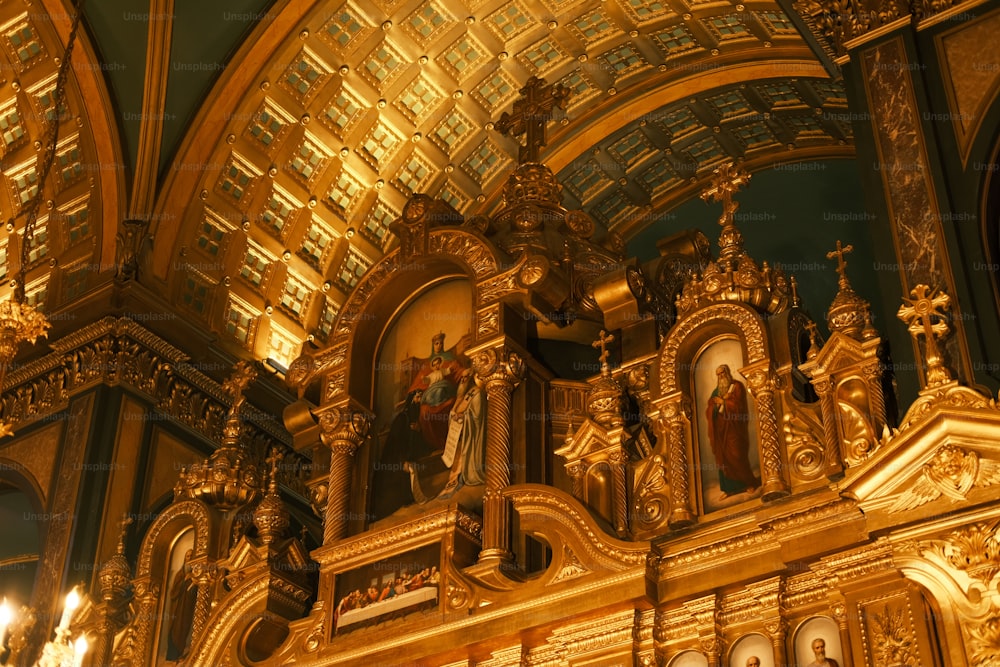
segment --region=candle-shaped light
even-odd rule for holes
[[[74,612],[79,605],[80,601],[81,600],[75,586],[66,597],[66,600],[63,612],[59,626],[59,629],[66,630],[68,629]]]
[[[74,643],[74,655],[72,667],[81,667],[83,663],[83,658],[89,647],[88,642],[85,635],[81,635]]]
[[[3,600],[0,604],[0,652],[2,652],[5,642],[6,631],[12,619],[12,612],[4,597]]]

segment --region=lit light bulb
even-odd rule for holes
[[[73,667],[81,667],[83,662],[83,658],[89,647],[88,641],[84,635],[80,635],[74,643],[74,652]]]
[[[13,613],[5,598],[3,598],[3,602],[0,605],[0,651],[4,645],[6,630],[12,620]]]
[[[79,605],[80,601],[80,597],[75,586],[66,597],[64,609],[59,626],[59,628],[64,630],[68,629],[74,612]]]

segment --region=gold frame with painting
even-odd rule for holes
[[[385,519],[402,508],[437,497],[451,480],[448,462],[454,463],[454,455],[447,457],[450,440],[452,407],[459,404],[458,389],[471,381],[471,362],[463,353],[472,340],[473,308],[473,285],[466,278],[441,281],[402,304],[391,318],[380,339],[373,372],[374,432],[374,446],[371,452],[369,514],[373,521]],[[430,402],[431,382],[435,378],[447,391]]]
[[[698,474],[699,501],[705,514],[761,497],[761,476],[758,446],[757,413],[745,379],[738,371],[746,365],[744,348],[739,338],[733,336],[715,337],[702,346],[695,355],[691,378],[695,409],[694,421],[697,425],[697,452],[700,464],[696,466]],[[719,370],[724,366],[728,367],[731,383],[741,385],[746,412],[735,417],[738,429],[740,421],[746,424],[746,455],[738,454],[730,456],[725,466],[736,473],[731,478],[720,479],[721,466],[713,453],[708,413],[709,404],[720,383]],[[734,420],[724,418],[725,405],[737,401],[716,401],[717,424],[726,426]],[[729,388],[730,396],[735,396],[740,387]],[[743,447],[743,442],[737,442],[737,447]]]
[[[759,667],[774,667],[774,660],[772,644],[768,638],[759,633],[750,633],[739,638],[732,646],[726,663],[731,667],[746,667],[751,656],[758,657]]]
[[[825,652],[827,659],[834,660],[836,664],[841,666],[845,665],[838,624],[832,619],[825,616],[814,616],[799,624],[794,633],[794,644],[795,664],[802,667],[814,664],[815,660],[815,654],[812,648],[812,643],[817,639],[823,639],[825,643]]]

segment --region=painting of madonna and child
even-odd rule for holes
[[[706,513],[740,503],[760,496],[761,488],[756,412],[744,378],[737,371],[744,366],[742,347],[737,339],[717,339],[702,350],[696,357],[693,379],[697,413],[700,484],[703,506]]]
[[[457,502],[473,510],[480,510],[485,476],[486,395],[476,383],[469,358],[463,353],[471,341],[472,297],[468,281],[450,281],[430,289],[409,303],[393,321],[381,343],[375,370],[376,438],[372,455],[372,492],[369,510],[375,521],[391,516],[410,516],[437,502]]]

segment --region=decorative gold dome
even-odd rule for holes
[[[270,464],[268,492],[255,510],[253,516],[253,521],[258,530],[258,534],[262,542],[267,545],[284,536],[290,524],[289,514],[281,501],[277,485],[277,466],[284,455],[274,448],[268,460]]]
[[[873,337],[876,333],[870,323],[870,304],[857,294],[850,285],[846,275],[846,262],[843,256],[854,249],[851,245],[843,246],[838,239],[836,250],[826,254],[829,259],[838,258],[839,291],[833,300],[827,313],[827,321],[830,332],[838,331],[853,338],[859,339]]]
[[[113,604],[119,603],[125,600],[132,577],[130,565],[124,554],[124,539],[127,526],[133,521],[127,517],[121,523],[121,531],[117,547],[116,553],[101,565],[98,574],[101,596],[104,601]]]
[[[543,206],[561,207],[561,195],[562,187],[552,172],[547,166],[537,163],[520,164],[510,175],[503,189],[503,202],[504,208],[513,208],[520,204],[531,203]]]
[[[239,410],[245,400],[243,390],[256,379],[257,373],[247,362],[243,361],[236,365],[233,376],[223,384],[223,389],[235,398],[223,429],[222,446],[204,462],[191,465],[183,470],[174,493],[200,500],[221,510],[231,510],[256,501],[262,490],[262,476],[254,459],[240,440],[241,425],[239,418]]]
[[[625,407],[624,393],[620,384],[612,377],[607,359],[610,354],[606,348],[607,344],[614,341],[614,336],[608,334],[602,330],[598,340],[593,343],[594,348],[600,347],[601,353],[599,358],[601,365],[601,375],[591,382],[593,388],[589,392],[587,398],[587,410],[592,419],[606,428],[612,428],[620,426],[625,422],[622,417]]]

